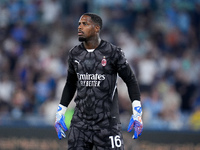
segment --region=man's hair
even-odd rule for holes
[[[82,15],[85,15],[90,16],[92,21],[100,26],[100,29],[102,29],[102,24],[103,26],[102,19],[102,18],[96,14],[92,13],[85,13]]]

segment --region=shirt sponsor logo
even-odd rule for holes
[[[105,80],[105,75],[101,74],[91,74],[85,73],[87,74],[81,74],[77,73],[77,74],[79,81],[80,85],[82,86],[86,86],[90,87],[94,86],[95,87],[99,87],[101,82],[101,81]]]

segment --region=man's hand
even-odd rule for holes
[[[63,132],[66,131],[68,130],[64,121],[65,120],[65,116],[64,115],[56,114],[55,128],[59,139],[65,138],[66,136],[67,135]]]
[[[67,107],[64,106],[60,104],[58,107],[57,114],[56,112],[56,117],[55,126],[54,126],[55,128],[59,139],[61,140],[61,139],[66,137],[65,131],[66,131],[68,130],[66,125],[65,122],[65,118],[64,114],[67,108]]]
[[[142,134],[143,126],[142,117],[141,119],[142,115],[142,110],[140,101],[136,100],[132,103],[133,109],[133,115],[132,115],[129,123],[128,130],[126,131],[131,132],[133,129],[134,127],[134,133],[133,138],[136,139]]]
[[[143,125],[142,122],[141,117],[137,118],[139,117],[132,115],[131,119],[130,120],[128,128],[128,132],[131,132],[134,127],[135,132],[134,130],[134,134],[132,138],[137,139],[141,134],[143,129]]]

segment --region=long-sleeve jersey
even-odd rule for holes
[[[71,49],[69,53],[68,64],[69,64],[67,80],[65,86],[63,90],[62,96],[60,104],[68,107],[77,89],[77,94],[74,100],[76,104],[74,115],[71,123],[79,127],[84,128],[90,128],[90,126],[103,127],[110,126],[111,123],[120,123],[119,116],[118,98],[117,89],[117,75],[119,75],[127,85],[129,96],[131,101],[140,100],[140,93],[138,85],[136,78],[129,65],[124,55],[124,54],[120,48],[108,42],[101,40],[101,42],[97,48],[92,52],[88,52],[85,48],[83,44],[78,45]]]

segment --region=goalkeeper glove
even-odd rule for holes
[[[132,103],[133,109],[133,115],[131,117],[128,127],[128,132],[131,132],[134,127],[135,132],[134,130],[134,133],[133,138],[136,139],[141,135],[143,128],[143,123],[141,118],[142,114],[142,110],[140,101],[136,100]]]
[[[59,139],[61,140],[61,139],[66,137],[66,135],[64,131],[67,131],[68,130],[66,125],[65,122],[65,117],[64,115],[67,109],[67,107],[60,104],[59,104],[56,115],[55,126],[54,126],[55,128]]]

